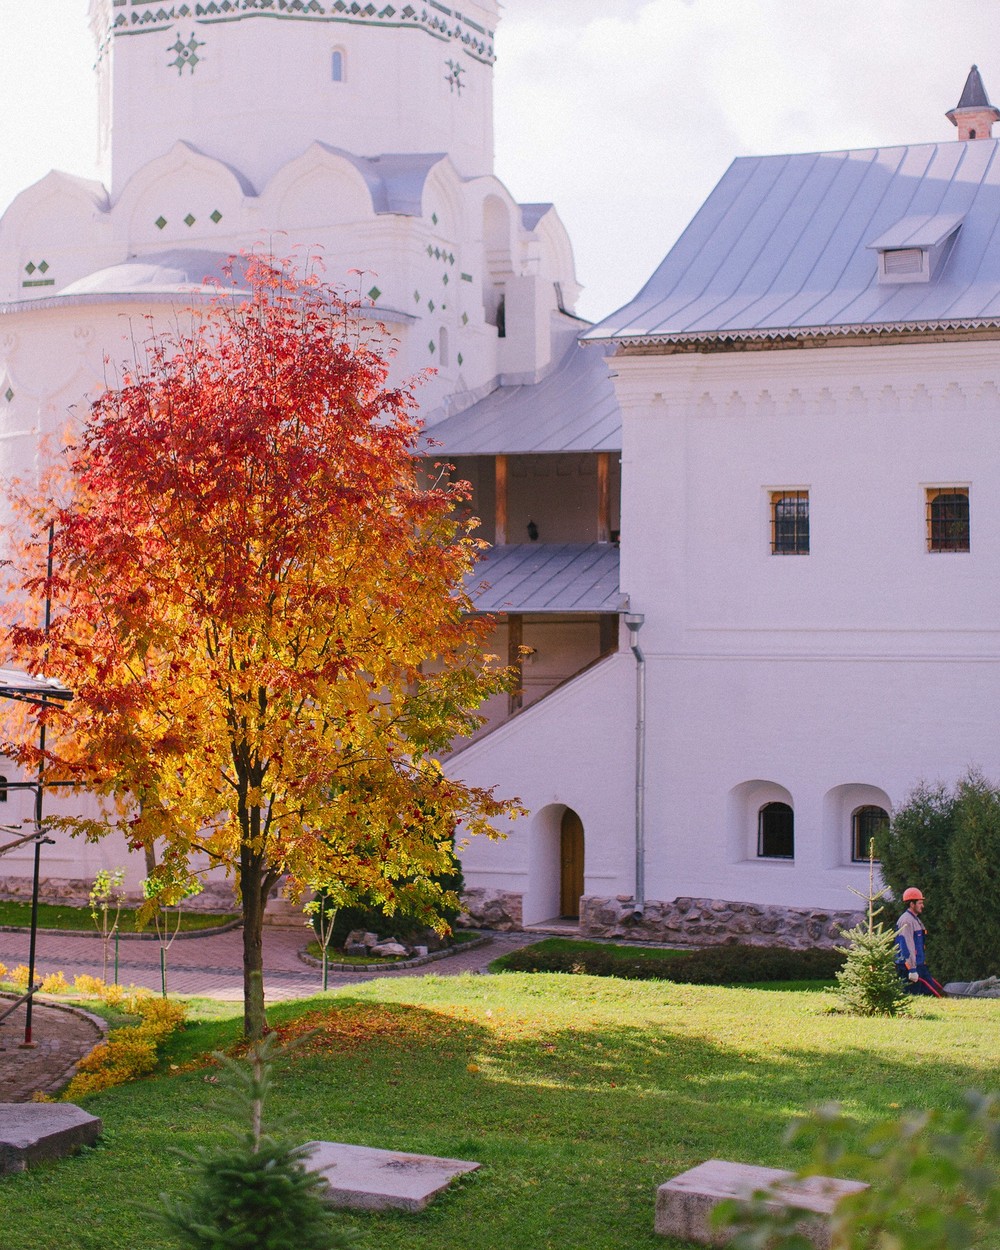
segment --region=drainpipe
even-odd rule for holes
[[[623,618],[630,635],[630,648],[636,659],[636,729],[635,766],[635,883],[633,916],[640,920],[644,914],[645,902],[645,831],[645,721],[646,717],[645,658],[638,644],[638,633],[644,621],[644,613],[624,613]]]

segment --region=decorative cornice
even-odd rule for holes
[[[357,0],[200,0],[196,2],[165,3],[161,0],[113,0],[112,32],[115,36],[162,32],[182,18],[203,25],[268,17],[275,19],[356,24],[401,29],[418,29],[438,39],[459,44],[469,56],[489,66],[495,62],[494,32],[436,0],[425,0],[418,4],[364,3]]]
[[[757,348],[768,349],[803,347],[824,344],[925,338],[935,336],[966,338],[972,333],[993,339],[1000,331],[1000,318],[970,318],[962,319],[890,323],[859,323],[830,326],[779,328],[641,335],[615,334],[602,338],[582,339],[586,343],[612,342],[620,355],[651,354],[665,351],[726,351]]]

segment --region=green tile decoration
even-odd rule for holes
[[[168,66],[176,67],[180,76],[186,66],[193,73],[201,58],[197,54],[197,49],[205,46],[203,41],[198,41],[193,33],[186,45],[179,35],[175,44],[168,48],[168,52],[175,52],[175,58],[167,62]]]
[[[435,0],[417,0],[395,5],[379,0],[269,0],[206,0],[169,3],[165,0],[112,0],[111,34],[171,35],[171,22],[197,18],[201,28],[219,22],[243,21],[275,9],[282,20],[328,23],[344,23],[418,30],[437,40],[451,45],[457,58],[445,63],[450,91],[461,96],[469,73],[463,62],[466,57],[485,66],[495,63],[494,32],[469,16]],[[168,62],[182,72],[186,65],[192,72],[198,62],[197,49],[204,46],[193,38],[169,49],[180,59]]]
[[[414,301],[419,305],[421,297],[419,290],[414,290]]]
[[[25,272],[30,275],[34,273],[36,269],[36,267],[33,262],[29,261],[25,267]]]
[[[8,404],[13,401],[15,394],[9,385],[4,393],[4,397]]]
[[[210,218],[214,224],[218,224],[221,220],[223,215],[217,208],[210,214]]]
[[[47,272],[50,266],[48,264],[44,259],[39,263],[38,268],[39,272],[43,273],[43,274]]]
[[[368,296],[374,303],[378,300],[382,293],[380,289],[375,284],[368,292]]]
[[[460,276],[462,281],[472,283],[473,279],[472,275],[463,272]]]
[[[428,343],[430,354],[434,354],[436,350],[436,346],[433,340]]]
[[[427,249],[427,253],[429,257],[433,257],[434,253],[434,249],[432,245],[428,243]]]
[[[469,320],[468,314],[463,311],[461,319],[463,325],[467,325]]]
[[[463,356],[460,351],[457,356],[457,362],[460,367],[463,365]]]
[[[431,220],[434,225],[437,225],[439,220],[436,212],[432,212]]]
[[[26,280],[21,283],[22,288],[30,288],[55,286],[54,279],[36,279],[34,280]]]
[[[186,225],[190,228],[195,224],[196,220],[193,214],[189,213],[183,219]]]
[[[436,305],[432,299],[428,301],[428,308],[430,312],[434,312]]]
[[[161,215],[161,216],[157,218],[154,224],[157,228],[162,231],[168,223],[166,219]]]

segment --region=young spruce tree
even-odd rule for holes
[[[895,1016],[905,1011],[909,1004],[909,998],[895,967],[895,933],[876,921],[876,916],[882,909],[880,901],[884,891],[876,891],[874,883],[874,839],[869,846],[869,890],[867,896],[854,891],[867,902],[868,920],[843,933],[850,945],[836,947],[846,956],[843,968],[837,972],[838,994],[846,1010],[852,1014],[867,1016]]]
[[[353,1231],[344,1227],[322,1199],[323,1179],[305,1169],[303,1148],[285,1145],[263,1131],[263,1109],[274,1061],[282,1052],[270,1035],[250,1049],[247,1063],[239,1063],[219,1053],[215,1056],[223,1066],[220,1085],[249,1124],[245,1130],[235,1132],[233,1141],[223,1146],[178,1153],[187,1166],[188,1187],[182,1199],[161,1194],[161,1205],[155,1215],[185,1250],[348,1250],[356,1244]]]

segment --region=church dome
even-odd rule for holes
[[[240,261],[227,253],[193,249],[177,249],[137,258],[98,270],[68,285],[58,293],[62,296],[80,296],[174,294],[188,295],[218,286],[228,288],[233,285],[233,269],[238,277]]]

